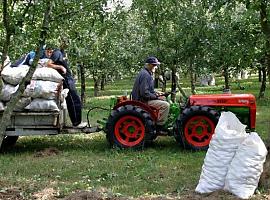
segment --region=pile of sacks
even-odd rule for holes
[[[14,111],[30,110],[28,111],[59,111],[60,101],[65,99],[59,98],[62,90],[62,85],[63,77],[54,69],[46,67],[47,59],[41,59],[35,71],[31,81],[29,85],[27,85],[22,97],[17,104]],[[25,77],[30,67],[27,65],[20,65],[17,67],[11,67],[9,63],[2,71],[1,76],[3,80],[4,84],[2,90],[0,94],[0,110],[4,110],[6,103],[10,101],[11,97],[17,90],[19,86],[20,81]]]
[[[196,192],[203,193],[208,193],[223,189],[230,192],[243,199],[246,199],[253,195],[258,185],[260,176],[263,171],[263,164],[266,158],[267,150],[263,142],[257,133],[253,132],[248,135],[245,130],[246,126],[242,124],[234,114],[230,112],[223,112],[216,127],[215,132],[210,142],[209,147],[204,162],[199,182],[196,188]]]

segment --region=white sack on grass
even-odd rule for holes
[[[4,103],[0,101],[0,111],[3,111],[5,108]]]
[[[59,83],[50,81],[35,80],[31,80],[31,83],[28,85],[27,86],[24,92],[24,96],[28,97],[37,98],[51,99],[55,99],[57,95],[57,92],[60,86]]]
[[[26,98],[24,97],[20,99],[17,103],[15,107],[14,111],[20,111],[24,110],[25,107],[31,103],[31,98],[30,97]]]
[[[33,99],[33,100],[29,105],[25,107],[25,109],[33,111],[59,111],[59,109],[55,101],[56,100],[49,100],[37,98],[38,99]]]
[[[0,94],[0,100],[3,101],[9,101],[11,98],[12,94],[14,94],[17,90],[18,89],[19,85],[16,86],[8,84],[3,84],[3,86],[2,90]]]
[[[246,126],[242,124],[236,116],[231,112],[223,112],[220,117],[214,133],[210,142],[208,150],[205,157],[199,182],[195,190],[196,192],[203,193],[209,193],[214,191],[219,190],[224,188],[226,173],[227,175],[229,165],[231,162],[241,142],[247,137],[247,133],[245,131]]]
[[[27,65],[20,65],[20,67],[12,67],[8,66],[3,69],[1,73],[3,80],[9,84],[17,86],[23,78],[24,77],[25,77],[29,69],[29,66]]]
[[[243,199],[247,199],[254,194],[254,192],[258,185],[259,179],[263,170],[263,164],[266,158],[267,150],[263,142],[257,133],[253,132],[247,137],[239,147],[237,152],[230,165],[229,170],[226,177],[224,189],[230,192]]]
[[[32,79],[34,80],[38,80],[51,81],[60,83],[64,79],[57,71],[57,70],[51,68],[45,67],[41,67],[43,68],[37,68],[34,73]]]

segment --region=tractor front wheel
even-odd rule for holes
[[[122,148],[132,148],[134,149],[143,148],[145,144],[149,142],[153,138],[155,133],[154,130],[154,124],[152,119],[148,113],[142,109],[136,106],[130,105],[125,105],[127,106],[122,106],[117,109],[112,111],[111,115],[109,117],[106,125],[107,139],[111,146],[116,146]]]
[[[179,142],[186,148],[197,150],[204,150],[208,149],[209,144],[215,129],[217,123],[219,118],[219,113],[211,108],[204,106],[192,106],[185,109],[179,117],[175,124],[174,131],[175,137],[177,142]]]

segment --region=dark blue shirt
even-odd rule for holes
[[[132,93],[132,98],[133,100],[146,101],[158,99],[155,91],[154,90],[154,82],[152,74],[145,66],[139,73],[136,78],[133,88]]]

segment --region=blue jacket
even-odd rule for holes
[[[145,66],[139,73],[136,78],[133,88],[132,93],[132,99],[135,100],[146,102],[146,101],[158,99],[158,98],[155,91],[154,90],[154,82],[152,74]]]

